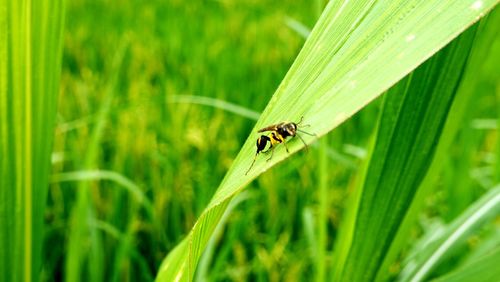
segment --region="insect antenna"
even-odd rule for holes
[[[300,127],[309,127],[310,125],[311,124],[307,124],[301,125],[301,124],[303,121],[303,115],[300,120],[296,124],[298,127],[300,124]],[[309,134],[306,132],[302,131],[298,129],[296,129],[304,133]],[[311,135],[310,133],[309,135]]]
[[[295,123],[298,125],[300,125],[301,124],[303,120],[303,116],[302,115],[299,121],[300,122]]]

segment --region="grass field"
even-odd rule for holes
[[[120,252],[121,241],[104,229],[96,229],[98,240],[101,247],[96,255],[105,267],[99,269],[101,279],[129,277],[133,280],[154,277],[162,259],[189,230],[211,197],[253,125],[255,121],[216,108],[193,104],[175,103],[175,95],[195,95],[215,98],[261,112],[305,41],[285,24],[288,15],[312,27],[318,15],[314,7],[307,1],[277,5],[270,1],[248,1],[240,3],[209,1],[205,3],[124,1],[119,5],[109,2],[74,1],[68,4],[61,91],[54,154],[62,157],[53,164],[53,174],[86,169],[113,171],[131,180],[151,201],[161,224],[152,223],[132,195],[112,181],[92,181],[84,185],[90,190],[89,205],[95,220],[110,227],[130,240],[128,250]],[[210,268],[210,276],[216,279],[243,279],[249,275],[262,278],[278,277],[311,272],[311,260],[302,260],[309,244],[302,230],[304,210],[313,211],[317,196],[314,190],[317,151],[312,150],[307,154],[302,154],[260,178],[248,191],[248,199],[237,208],[229,219],[226,243],[218,247],[220,255]],[[46,247],[62,240],[69,242],[70,218],[81,182],[57,182],[50,185]],[[358,116],[335,135],[335,144],[339,149],[344,144],[356,145],[362,151],[374,126],[368,122],[369,118]],[[345,184],[355,170],[359,158],[345,154],[349,167],[339,167],[334,187],[335,199],[331,219],[338,223]],[[70,254],[63,244],[60,250],[46,253],[45,267],[48,278],[65,272],[64,266]],[[98,141],[92,140],[92,129],[101,110],[106,111],[106,125]],[[88,160],[88,150],[96,141],[94,159]],[[88,249],[93,242],[86,238],[82,243]],[[91,266],[81,271],[91,278]],[[376,116],[374,106],[367,115]],[[120,67],[112,66],[118,59]],[[282,257],[291,257],[280,263]],[[117,51],[122,45],[125,51]]]
[[[66,2],[61,78],[44,223],[41,281],[151,281],[156,278],[163,260],[189,233],[217,190],[259,117],[302,48],[305,39],[289,22],[299,22],[311,30],[326,4],[321,1],[267,1],[263,0],[223,1],[95,1],[75,0]],[[378,150],[383,141],[384,120],[390,120],[391,108],[400,102],[382,96],[304,150],[262,174],[232,200],[200,260],[193,280],[200,281],[326,281],[338,278],[338,268],[349,269],[351,257],[338,251],[349,224],[353,198],[362,206],[366,193],[356,198],[359,188],[370,186]],[[450,64],[453,46],[439,57],[413,74],[407,85],[418,86],[418,78],[434,71],[437,82],[442,67],[465,68],[456,74],[457,84],[449,82],[434,92],[438,96],[448,91],[451,98],[440,126],[436,126],[437,137],[442,132],[444,137],[429,142],[438,148],[426,160],[425,168],[391,169],[391,158],[383,166],[389,175],[419,174],[424,193],[404,239],[399,238],[400,245],[390,265],[384,265],[390,278],[409,282],[412,273],[411,262],[431,261],[439,249],[431,239],[447,233],[451,239],[453,227],[470,219],[479,199],[487,200],[488,191],[497,191],[500,180],[500,51],[499,29],[482,22],[476,34],[470,30],[472,54]],[[475,222],[456,246],[423,277],[446,279],[469,277],[469,272],[451,272],[472,264],[482,275],[489,272],[498,273],[491,262],[500,256],[500,203]],[[385,141],[392,153],[405,155],[402,140],[394,138]],[[418,144],[418,135],[432,135],[432,128],[423,127],[415,138],[407,142]],[[383,221],[381,209],[369,210],[370,219]],[[498,9],[487,20],[499,23]],[[391,180],[381,179],[378,187],[384,188]],[[343,277],[361,281],[355,273]],[[403,177],[397,186],[405,191],[405,184]],[[398,87],[398,83],[388,95],[397,95]],[[385,198],[382,190],[377,199]]]

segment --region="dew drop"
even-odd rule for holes
[[[416,37],[416,35],[414,34],[410,34],[406,36],[405,40],[408,42],[409,42],[413,41]]]
[[[469,7],[474,10],[478,10],[482,8],[483,5],[483,1],[481,0],[477,0],[479,1],[476,1]]]

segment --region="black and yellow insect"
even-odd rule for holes
[[[271,160],[274,153],[274,149],[277,144],[284,144],[286,151],[289,152],[286,142],[287,137],[292,137],[298,136],[303,143],[307,150],[307,145],[301,136],[296,133],[301,132],[309,135],[314,136],[314,134],[308,133],[300,129],[299,130],[299,126],[303,120],[303,116],[298,123],[292,122],[283,122],[276,124],[268,126],[257,131],[260,133],[263,132],[271,132],[266,135],[262,135],[258,138],[256,142],[257,150],[252,163],[245,175],[250,171],[254,164],[256,160],[257,156],[260,152],[266,153],[271,152],[271,157],[267,161]],[[270,146],[265,152],[264,150],[269,142]],[[304,125],[300,127],[305,127],[310,125]]]

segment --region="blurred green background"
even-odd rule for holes
[[[162,259],[189,231],[216,189],[254,124],[252,119],[214,107],[184,102],[179,95],[204,96],[231,103],[259,112],[263,109],[301,48],[305,39],[287,25],[287,19],[292,18],[309,27],[313,26],[323,7],[322,1],[171,1],[67,1],[61,90],[52,162],[52,178],[45,217],[46,231],[44,245],[43,280],[62,280],[72,266],[68,244],[76,224],[88,224],[92,235],[78,239],[85,275],[82,279],[146,281],[154,279]],[[318,211],[317,177],[318,150],[313,149],[298,154],[259,177],[241,196],[242,201],[232,212],[223,231],[215,244],[215,254],[203,275],[213,281],[308,281],[314,273],[314,218]],[[466,121],[454,144],[440,179],[440,186],[428,201],[422,221],[413,233],[409,246],[434,222],[452,220],[482,194],[500,180],[499,165],[500,82],[495,72],[497,60],[492,60],[480,73],[481,81],[467,113]],[[380,98],[326,137],[330,148],[331,165],[329,178],[328,249],[332,250],[346,197],[355,183],[379,114]],[[78,200],[78,189],[90,190],[87,222],[77,222],[70,219]],[[137,195],[122,187],[138,187],[150,201],[157,219],[153,220]],[[62,173],[77,171],[83,179],[88,178],[87,186],[82,186],[81,181],[63,181]],[[111,171],[114,179],[92,178],[81,171]],[[92,132],[104,119],[102,136],[93,137]]]

